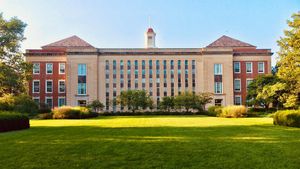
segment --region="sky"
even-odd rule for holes
[[[260,48],[266,48],[270,49],[274,52],[272,65],[275,64],[276,53],[279,49],[276,42],[283,34],[283,30],[288,28],[286,22],[292,14],[300,10],[300,0],[46,0],[0,0],[0,11],[6,19],[16,16],[27,24],[25,35],[26,39],[22,44],[22,50],[29,49],[38,49],[42,46],[71,36],[76,35],[98,48],[140,48],[144,47],[144,34],[149,26],[149,17],[150,19],[150,25],[156,33],[156,46],[163,48],[200,48],[206,46],[223,35],[229,36],[254,45]]]

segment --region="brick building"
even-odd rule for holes
[[[204,48],[159,48],[155,46],[155,31],[150,27],[145,34],[145,48],[96,48],[78,37],[74,36],[43,46],[42,49],[32,49],[26,50],[26,61],[33,63],[33,77],[29,84],[30,94],[36,102],[44,102],[53,107],[64,105],[84,105],[98,98],[106,106],[105,110],[109,111],[114,110],[120,110],[121,108],[114,105],[110,105],[110,101],[119,95],[121,91],[132,89],[146,90],[153,99],[156,104],[165,96],[174,96],[186,91],[196,92],[209,92],[214,93],[214,100],[212,104],[219,105],[246,104],[247,85],[257,76],[271,73],[271,57],[272,53],[270,49],[259,49],[255,46],[226,36],[221,37]]]

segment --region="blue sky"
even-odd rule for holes
[[[5,18],[16,16],[28,24],[25,33],[27,39],[22,46],[23,50],[30,48],[39,48],[43,45],[74,35],[77,35],[96,47],[110,48],[127,47],[143,47],[144,43],[144,33],[148,26],[148,18],[151,17],[151,25],[157,33],[157,47],[190,47],[195,48],[200,47],[204,47],[224,34],[257,46],[260,48],[271,48],[274,52],[279,51],[276,42],[283,34],[283,30],[287,28],[286,20],[290,18],[291,14],[300,10],[300,0],[125,0],[49,0],[45,1],[37,0],[0,0],[0,12],[2,12]]]

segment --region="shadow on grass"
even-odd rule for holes
[[[4,168],[10,168],[9,166],[28,168],[142,168],[266,168],[299,168],[300,164],[300,129],[294,129],[269,125],[256,125],[252,126],[224,126],[202,127],[133,127],[113,128],[89,126],[45,127],[36,126],[26,131],[7,133],[0,135],[0,164],[4,164]],[[39,161],[26,167],[31,161]]]

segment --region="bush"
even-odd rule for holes
[[[30,127],[29,124],[29,119],[26,115],[18,113],[12,112],[2,111],[4,112],[0,112],[0,132],[16,130],[25,129]]]
[[[300,110],[282,110],[284,111],[280,111],[276,112],[273,118],[273,123],[276,125],[288,126],[293,127],[300,127]]]
[[[21,113],[31,114],[35,114],[38,113],[38,105],[32,100],[30,96],[26,95],[12,96],[14,95],[5,95],[2,97],[0,97],[0,110],[9,111],[13,111]]]
[[[40,114],[51,113],[51,108],[49,108],[49,106],[45,103],[41,102],[39,105],[39,108],[38,113]]]
[[[86,118],[97,117],[98,115],[98,113],[94,113],[89,110],[88,108],[84,107],[78,107],[62,106],[64,107],[55,108],[52,113],[53,113],[53,118],[56,119],[82,119]]]
[[[247,108],[244,106],[243,105],[237,106],[231,105],[233,106],[227,106],[223,108],[222,107],[222,112],[219,114],[218,115],[219,117],[234,118],[244,117],[247,116]]]
[[[215,117],[219,115],[220,114],[221,114],[223,106],[210,106],[208,109],[207,115],[210,116],[214,116]]]
[[[40,119],[52,119],[53,118],[53,114],[51,113],[42,113],[38,115],[37,118]]]

